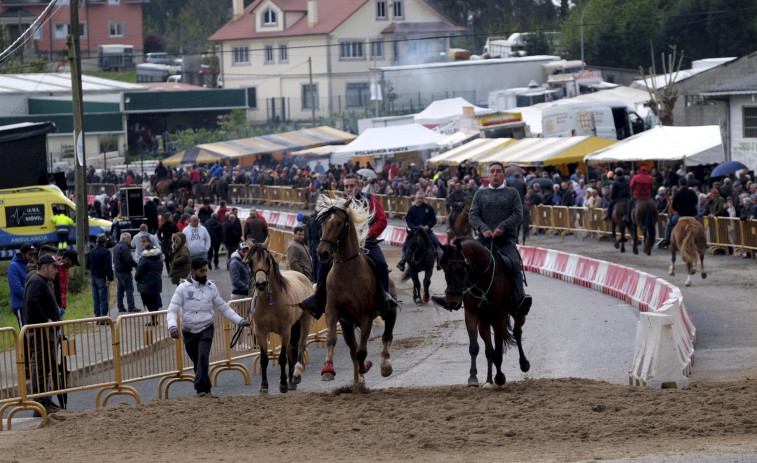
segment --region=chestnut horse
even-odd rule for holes
[[[527,316],[514,317],[515,324],[511,331],[510,310],[515,308],[512,301],[510,280],[506,275],[502,266],[491,251],[473,238],[463,237],[455,240],[454,245],[444,245],[442,261],[447,285],[445,292],[445,303],[455,310],[464,304],[466,329],[469,337],[469,351],[471,358],[470,376],[468,380],[468,386],[475,387],[479,385],[477,374],[476,360],[479,350],[477,334],[484,340],[487,363],[487,386],[494,384],[501,388],[505,383],[506,379],[501,367],[505,347],[514,343],[518,346],[520,370],[524,372],[530,371],[530,363],[525,356],[522,345],[522,328]],[[496,368],[496,374],[493,378],[492,365]],[[494,339],[492,343],[492,328]]]
[[[703,279],[707,277],[703,262],[706,249],[707,241],[703,225],[694,217],[681,217],[672,230],[670,246],[669,247],[672,257],[669,275],[674,277],[675,273],[674,267],[676,260],[676,251],[680,250],[682,259],[686,264],[688,275],[685,286],[691,286],[692,275],[696,272],[697,258],[700,262],[701,270],[701,276]]]
[[[450,242],[455,238],[465,236],[473,237],[473,229],[469,221],[469,213],[471,206],[471,202],[467,202],[457,214],[454,213],[450,215],[448,234],[448,238]]]
[[[299,308],[297,303],[312,294],[312,286],[307,276],[295,271],[281,271],[276,261],[263,244],[255,244],[251,249],[249,262],[253,273],[253,280],[256,291],[253,300],[253,332],[260,346],[260,362],[262,377],[260,393],[268,393],[267,369],[268,363],[268,335],[271,331],[281,336],[281,349],[279,360],[281,370],[279,390],[284,394],[290,389],[294,390],[301,381],[301,376],[305,368],[304,354],[307,338],[310,332],[313,320],[310,313]],[[289,365],[288,377],[286,373],[287,361]]]
[[[643,250],[647,255],[651,255],[651,252],[656,239],[656,230],[658,218],[657,207],[655,201],[650,198],[638,200],[631,212],[632,224],[628,227],[633,241],[633,245],[632,249],[634,254],[638,254],[638,242],[639,242],[637,229],[641,229],[644,237],[644,243]]]
[[[327,354],[322,373],[322,380],[333,380],[335,373],[333,366],[334,351],[337,339],[337,321],[341,324],[344,339],[349,348],[353,366],[353,392],[359,392],[362,377],[373,366],[367,359],[367,345],[375,316],[375,302],[379,285],[368,261],[362,254],[361,249],[367,237],[371,215],[368,206],[359,201],[339,197],[333,199],[321,194],[318,199],[316,208],[318,212],[317,219],[321,224],[322,230],[321,237],[317,250],[319,261],[325,264],[333,259],[333,264],[326,278],[327,292],[325,314],[328,331],[327,338]],[[381,355],[381,375],[387,378],[393,371],[389,354],[397,312],[396,308],[385,308],[380,314],[385,322],[384,332],[382,336],[383,348]],[[360,329],[360,342],[358,347],[355,335],[356,328]],[[396,299],[391,279],[389,293]]]

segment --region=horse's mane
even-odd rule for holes
[[[249,261],[250,266],[252,267],[252,256],[259,253],[265,255],[269,261],[270,269],[270,278],[274,278],[279,282],[282,292],[286,292],[289,288],[288,282],[284,277],[280,270],[278,263],[263,244],[257,243],[252,246]],[[256,277],[253,274],[253,279]]]
[[[334,209],[345,211],[352,223],[357,233],[359,245],[360,249],[364,246],[370,227],[370,222],[373,218],[373,213],[370,209],[368,204],[354,199],[349,202],[349,206],[346,205],[349,199],[344,197],[331,198],[325,195],[319,195],[316,205],[316,211],[317,213],[316,220],[322,221],[329,212]]]

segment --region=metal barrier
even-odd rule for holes
[[[7,408],[20,405],[22,401],[17,383],[18,379],[17,367],[22,366],[17,363],[16,349],[17,345],[18,335],[15,329],[8,327],[4,328],[0,328],[0,345],[5,347],[0,353],[0,432],[3,428],[2,425],[2,417]],[[11,424],[9,418],[8,423],[8,429],[10,429]]]

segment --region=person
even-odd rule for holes
[[[104,317],[109,315],[109,303],[108,288],[114,279],[112,259],[112,255],[107,249],[105,245],[107,241],[106,235],[101,233],[97,236],[96,241],[97,245],[89,252],[89,257],[91,276],[91,283],[94,306],[94,315],[97,317]],[[106,322],[100,322],[100,324],[106,324]]]
[[[207,261],[208,260],[209,269],[212,269],[214,264],[216,270],[218,269],[218,265],[220,246],[222,241],[223,235],[222,227],[218,220],[218,215],[214,211],[207,220],[204,225],[210,236],[210,244]]]
[[[672,230],[681,217],[696,217],[698,200],[697,194],[692,190],[688,188],[688,182],[686,177],[680,177],[678,181],[679,189],[674,196],[672,202],[671,207],[675,213],[666,224],[663,241],[658,244],[658,248],[665,249],[670,245],[670,241]]]
[[[663,186],[658,187],[658,193],[656,199],[656,203],[658,214],[668,213],[669,203],[667,189]]]
[[[217,219],[220,224],[224,224],[227,214],[229,213],[229,209],[225,200],[221,200],[220,205],[216,212],[218,213]]]
[[[132,235],[127,232],[123,232],[120,236],[120,240],[112,250],[115,275],[117,279],[117,297],[116,301],[119,314],[127,312],[127,307],[129,312],[140,312],[135,306],[132,270],[139,265],[132,256],[131,249]],[[124,306],[124,294],[126,297],[127,306]]]
[[[458,214],[462,211],[467,199],[467,195],[463,188],[461,181],[456,181],[454,185],[454,189],[450,192],[447,198],[446,205],[449,213],[448,224],[452,224]]]
[[[36,257],[37,249],[30,243],[24,243],[19,250],[14,256],[7,269],[7,275],[10,292],[11,302],[11,308],[18,321],[19,329],[23,327],[23,316],[22,311],[24,304],[24,288],[27,277],[27,265]]]
[[[232,286],[231,300],[235,300],[249,297],[249,288],[252,277],[251,269],[247,263],[250,250],[248,243],[243,241],[237,245],[239,247],[231,255],[229,266],[230,277]]]
[[[197,215],[192,215],[189,219],[189,224],[182,232],[186,237],[186,244],[192,260],[199,257],[207,258],[211,243],[211,238],[206,228],[199,223],[199,219]]]
[[[293,229],[293,238],[288,244],[286,249],[287,263],[288,268],[303,274],[312,281],[313,274],[312,265],[309,252],[305,242],[305,226],[298,226]]]
[[[629,182],[628,182],[623,169],[619,167],[615,170],[614,180],[612,184],[611,191],[610,202],[607,209],[607,213],[600,220],[611,220],[612,215],[615,204],[624,198],[628,199],[631,195]]]
[[[186,245],[186,235],[181,232],[177,232],[172,237],[172,254],[173,258],[170,275],[172,283],[176,285],[180,284],[181,280],[186,278],[190,272],[191,258],[190,253]]]
[[[188,222],[191,216],[190,214],[186,213],[182,213],[180,216],[179,220],[177,222],[177,227],[180,232],[184,232],[182,231],[188,226]]]
[[[314,212],[310,217],[307,226],[307,238],[308,248],[310,255],[313,272],[313,276],[311,282],[318,282],[321,269],[321,264],[317,254],[317,248],[320,243],[321,233],[321,224],[317,219],[317,212]]]
[[[191,273],[184,282],[179,285],[175,291],[168,308],[167,323],[170,336],[177,340],[180,336],[177,319],[181,313],[182,332],[185,349],[193,364],[195,377],[194,386],[198,397],[215,397],[211,392],[211,382],[209,376],[209,357],[214,335],[214,309],[237,325],[244,326],[250,326],[250,321],[244,319],[233,310],[221,297],[217,286],[207,279],[207,260],[202,257],[191,260]]]
[[[158,217],[158,205],[160,201],[157,197],[152,200],[145,201],[144,208],[144,214],[146,218],[146,224],[147,230],[150,234],[154,234],[157,232],[159,224]]]
[[[170,275],[173,257],[172,246],[172,236],[180,231],[173,220],[173,215],[169,212],[163,213],[163,220],[158,230],[158,237],[162,251],[164,255],[164,260],[167,273]]]
[[[208,199],[204,199],[202,205],[198,210],[197,215],[199,219],[201,224],[206,225],[207,220],[209,220],[213,212],[213,210]]]
[[[711,218],[716,217],[723,217],[727,216],[726,209],[726,201],[724,197],[720,194],[719,190],[714,188],[710,191],[710,195],[712,198],[712,212],[707,216]]]
[[[139,227],[139,231],[134,237],[133,244],[134,242],[135,255],[136,259],[139,259],[143,250],[143,246],[144,240],[143,238],[147,237],[150,243],[154,246],[160,248],[160,244],[156,236],[150,233],[147,225],[143,223]]]
[[[639,173],[633,176],[630,183],[630,188],[633,194],[627,210],[626,221],[631,222],[631,212],[633,208],[639,200],[645,200],[651,198],[654,185],[654,180],[651,176],[646,166],[641,166]]]
[[[406,224],[409,229],[416,227],[423,227],[427,232],[434,246],[437,260],[437,270],[441,270],[440,261],[442,254],[441,245],[437,237],[433,231],[433,228],[437,223],[435,211],[431,205],[425,202],[425,195],[423,191],[418,191],[415,196],[415,202],[409,209],[406,215]],[[404,272],[406,263],[407,239],[402,246],[401,258],[397,265],[397,269]]]
[[[137,282],[137,288],[140,294],[143,305],[149,312],[156,312],[159,308],[159,303],[158,298],[162,290],[162,280],[161,276],[163,264],[161,263],[162,251],[150,243],[145,243],[134,277]],[[157,317],[152,317],[151,321],[146,324],[149,326],[153,326],[157,324]]]
[[[48,282],[52,282],[58,274],[59,267],[64,265],[49,254],[39,258],[37,272],[29,278],[25,288],[23,307],[23,324],[27,325],[60,321],[60,309],[57,303],[56,298]],[[53,327],[30,330],[27,335],[26,344],[29,348],[31,377],[30,379],[31,391],[34,395],[48,391],[48,375],[57,370],[57,333]],[[49,397],[43,397],[36,400],[46,408],[48,414],[54,413],[60,410]],[[57,383],[57,374],[52,374],[53,384]],[[35,412],[35,416],[41,415]]]
[[[251,240],[255,243],[264,243],[268,235],[268,229],[267,224],[264,219],[258,215],[256,209],[252,207],[250,214],[243,227],[243,236],[245,240]]]
[[[382,291],[378,292],[377,297],[379,304],[389,306],[397,306],[397,303],[388,292],[389,287],[388,270],[385,258],[379,246],[380,242],[379,238],[387,226],[387,219],[378,197],[370,194],[361,193],[362,186],[358,176],[354,174],[347,174],[344,178],[343,186],[345,195],[355,201],[359,201],[368,207],[372,213],[372,218],[369,225],[370,227],[364,247],[365,251],[376,261]],[[315,318],[319,319],[325,310],[326,300],[326,279],[329,272],[331,263],[322,266],[317,283],[316,292],[299,303],[299,307],[312,313]]]
[[[74,266],[80,266],[78,258],[78,252],[72,248],[68,248],[63,253],[60,260],[63,264],[59,269],[60,292],[61,302],[60,307],[61,319],[64,315],[67,307],[67,297],[68,283],[70,276],[70,269]]]
[[[517,247],[517,228],[522,219],[522,203],[516,189],[504,186],[504,166],[496,160],[489,165],[489,185],[485,188],[480,188],[474,196],[470,212],[470,225],[478,232],[477,240],[487,247],[491,244],[500,256],[512,279],[512,291],[515,308],[512,313],[514,317],[527,315],[531,307],[532,299],[530,295],[526,294],[523,287],[524,282],[521,259]],[[446,304],[444,296],[432,296],[433,301],[448,310],[452,309]]]
[[[52,220],[55,226],[58,240],[58,249],[64,249],[68,247],[68,239],[71,226],[75,224],[73,220],[65,214],[63,209],[55,208]]]
[[[227,260],[226,267],[228,271],[230,268],[230,261],[233,254],[237,249],[242,238],[242,229],[236,214],[232,213],[228,215],[223,223],[222,228],[223,242],[227,250]]]

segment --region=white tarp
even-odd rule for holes
[[[490,114],[497,111],[494,110],[475,106],[461,97],[434,101],[425,109],[413,117],[416,124],[433,127],[437,126],[454,119],[463,117],[463,107],[473,107],[475,115],[481,115]]]
[[[344,164],[353,156],[361,156],[370,155],[377,159],[385,157],[392,157],[397,153],[409,152],[426,150],[431,151],[437,151],[439,142],[445,138],[445,136],[417,124],[373,128],[368,129],[349,144],[339,148],[331,157],[331,164]]]
[[[609,147],[588,155],[584,159],[585,163],[645,161],[649,160],[660,161],[679,161],[683,160],[686,166],[692,166],[721,163],[725,161],[725,157],[719,125],[711,126],[659,126],[621,141]]]

